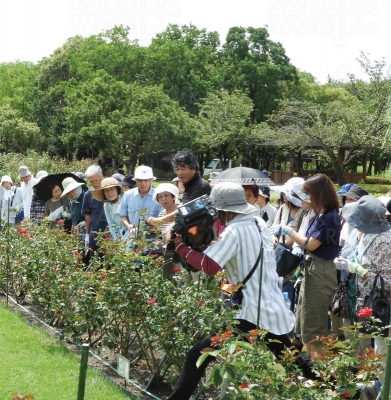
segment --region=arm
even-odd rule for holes
[[[114,240],[118,238],[118,234],[117,232],[116,225],[112,217],[109,209],[107,206],[107,204],[104,205],[104,210],[110,233],[111,239]]]
[[[292,229],[289,235],[291,239],[295,242],[300,246],[303,247],[307,239],[305,236],[301,235]],[[322,243],[318,240],[312,237],[311,236],[306,247],[307,250],[311,252],[317,249]]]
[[[146,220],[146,223],[149,225],[158,225],[159,223],[170,222],[174,221],[174,218],[178,210],[175,211],[162,217],[157,218],[151,217]]]
[[[91,214],[85,214],[86,232],[86,234],[89,234],[90,232],[91,218]]]
[[[175,249],[175,250],[181,257],[186,259],[187,262],[196,268],[208,275],[214,275],[218,273],[221,269],[219,265],[213,260],[205,254],[193,250],[182,242],[179,242]],[[177,243],[177,237],[174,243]]]
[[[128,229],[130,231],[133,229],[133,225],[130,224],[128,217],[124,216],[121,216],[121,220],[126,229]]]

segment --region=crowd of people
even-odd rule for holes
[[[336,288],[342,283],[353,282],[358,300],[367,296],[377,275],[382,274],[387,292],[391,292],[391,226],[389,222],[391,207],[391,188],[386,196],[376,199],[358,185],[345,185],[337,193],[327,175],[317,174],[306,179],[292,178],[283,186],[250,185],[225,182],[213,187],[200,176],[196,156],[186,148],[173,156],[173,167],[177,176],[171,183],[163,183],[154,188],[152,183],[155,179],[152,168],[145,166],[137,167],[133,175],[125,175],[121,169],[110,177],[104,178],[101,166],[91,165],[84,173],[76,172],[61,181],[50,181],[47,186],[49,196],[46,201],[37,198],[34,188],[49,174],[40,170],[35,178],[27,166],[21,166],[18,171],[21,184],[18,188],[9,175],[1,177],[1,220],[14,227],[29,219],[39,224],[46,217],[51,228],[59,218],[69,220],[69,231],[78,233],[89,251],[94,252],[98,249],[97,235],[103,231],[113,239],[131,240],[138,225],[144,222],[165,241],[179,207],[203,195],[210,195],[218,212],[218,218],[213,227],[215,239],[204,252],[196,251],[184,243],[179,235],[175,238],[175,250],[181,258],[201,272],[210,275],[224,272],[226,281],[233,285],[247,280],[242,292],[243,298],[237,316],[238,329],[244,332],[260,327],[268,329],[269,348],[278,357],[285,347],[296,346],[300,351],[304,345],[308,353],[322,353],[320,337],[328,335],[330,329],[341,339],[345,333],[338,328],[351,325],[351,318],[345,314],[331,315],[332,326],[330,327],[330,308]],[[211,346],[216,332],[212,333],[190,350],[181,375],[169,399],[189,399],[212,356],[199,368],[195,366],[201,351]],[[297,270],[283,278],[283,291],[288,293],[291,304],[288,310],[280,287],[281,281],[276,270],[276,263],[281,255],[276,251],[278,243],[284,243],[293,254],[303,256],[303,262]],[[376,353],[384,353],[386,349],[384,342],[376,338],[374,344]],[[270,203],[272,190],[282,203],[278,209]],[[364,348],[372,345],[364,339],[360,345]],[[87,188],[87,180],[92,188]]]

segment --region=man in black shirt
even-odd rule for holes
[[[176,173],[180,181],[184,184],[185,190],[183,197],[183,205],[203,195],[210,195],[211,191],[211,188],[208,182],[201,177],[198,172],[198,164],[195,156],[189,149],[185,149],[178,152],[173,159],[173,164]]]

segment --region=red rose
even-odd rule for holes
[[[80,254],[78,250],[74,250],[73,253],[74,255],[78,256]]]
[[[147,304],[148,305],[152,305],[156,303],[156,300],[154,299],[152,299],[148,301]]]
[[[249,387],[248,384],[244,383],[243,383],[239,385],[239,388],[244,389],[244,388],[248,388]]]
[[[106,249],[105,251],[105,255],[107,255],[109,253],[109,249]]]
[[[106,237],[105,240],[107,242],[109,242],[111,240],[110,237]]]
[[[32,233],[28,236],[31,238],[34,236]]]
[[[18,234],[23,234],[27,233],[27,230],[25,229],[20,229],[16,232],[18,232]]]
[[[160,255],[158,254],[152,254],[151,256],[152,258],[156,258]]]
[[[53,268],[55,270],[59,269],[58,268],[58,266],[57,265],[53,265],[52,269]]]
[[[61,219],[59,219],[59,221],[58,219],[56,223],[59,225],[63,224],[64,221]]]
[[[104,280],[107,274],[105,273],[100,276],[100,280]]]
[[[369,317],[373,316],[373,310],[371,309],[372,308],[364,307],[357,312],[357,316],[360,317]]]
[[[138,253],[140,252],[140,248],[135,248],[135,250],[134,251]]]
[[[346,398],[350,398],[351,397],[349,393],[350,392],[345,391],[347,392],[343,392],[345,393],[341,394],[341,397]]]
[[[173,271],[174,273],[179,272],[181,271],[181,267],[176,267],[172,269],[174,270]]]

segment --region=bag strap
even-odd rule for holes
[[[380,273],[379,273],[375,276],[372,291],[373,292],[375,291],[377,287],[377,283],[378,279],[379,278],[381,286],[381,293],[384,297],[384,280]]]
[[[261,257],[263,247],[262,244],[262,236],[261,238],[261,248],[259,254],[255,263],[251,270],[248,274],[244,279],[244,280],[240,282],[239,281],[237,285],[239,285],[244,286],[250,278],[251,278],[257,267]],[[260,228],[257,220],[255,218],[254,220],[260,233],[261,233],[261,229]]]

